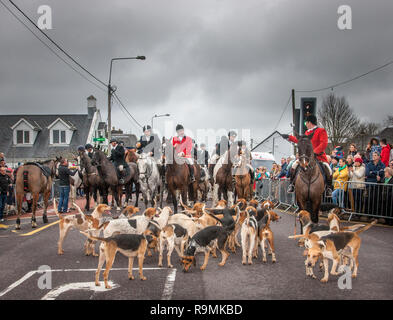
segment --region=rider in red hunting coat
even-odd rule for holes
[[[306,118],[306,126],[308,130],[304,134],[311,137],[311,142],[313,146],[315,157],[316,155],[317,160],[323,164],[322,167],[325,173],[326,178],[327,192],[329,195],[331,192],[332,176],[332,172],[327,159],[326,155],[325,150],[328,144],[328,136],[326,130],[317,126],[317,119],[315,115],[311,115]],[[288,189],[288,192],[294,192],[294,188],[293,183],[296,176],[296,170],[298,166],[298,160],[292,165],[291,179],[291,183]],[[286,135],[282,135],[284,139],[288,139],[290,142],[297,143],[298,141],[296,137],[291,135]]]
[[[185,159],[188,166],[189,167],[191,182],[195,182],[194,171],[193,162],[193,158],[191,154],[193,148],[193,144],[192,139],[184,134],[184,128],[182,125],[178,124],[176,127],[177,136],[172,138],[172,143],[175,149],[175,151],[178,157],[183,158]]]

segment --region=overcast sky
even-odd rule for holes
[[[198,129],[250,129],[255,142],[259,142],[274,130],[292,89],[311,89],[323,87],[348,79],[393,59],[393,1],[389,0],[247,0],[243,1],[235,0],[82,0],[33,0],[27,1],[13,0],[37,22],[39,16],[37,10],[40,5],[47,4],[52,8],[53,30],[45,31],[82,64],[104,82],[108,81],[110,59],[114,57],[145,55],[147,60],[120,61],[114,64],[112,83],[117,86],[120,98],[139,122],[148,125],[153,114],[170,113],[173,127],[179,122],[194,132]],[[107,119],[106,94],[79,76],[48,50],[8,12],[0,5],[0,113],[86,113],[86,97],[93,94],[105,120]],[[392,114],[393,96],[392,84],[393,65],[333,91],[346,96],[350,105],[363,120],[382,121],[387,114]],[[353,17],[353,30],[340,31],[337,26],[337,9],[342,4],[351,5]],[[140,135],[141,130],[125,116],[118,106],[114,104],[112,119],[114,126]],[[278,127],[278,131],[289,132],[292,113],[289,105]],[[164,119],[155,120],[157,129],[164,131]],[[317,96],[319,104],[327,91],[307,96]]]

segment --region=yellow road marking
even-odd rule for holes
[[[0,224],[0,228],[7,229],[9,226],[2,224]]]
[[[55,221],[47,225],[40,228],[34,230],[30,232],[22,234],[19,235],[21,236],[29,236],[39,232],[49,227],[58,223],[59,223],[60,220],[56,220],[58,221]],[[16,233],[20,233],[16,230],[12,230],[12,232]]]

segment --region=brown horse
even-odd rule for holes
[[[250,187],[251,183],[251,179],[249,171],[249,167],[247,165],[247,158],[245,154],[240,150],[238,157],[238,162],[234,164],[235,176],[236,185],[235,183],[236,196],[240,199],[246,199],[248,202],[251,198],[251,189]]]
[[[28,162],[18,168],[16,176],[16,193],[17,209],[16,230],[20,230],[20,220],[21,210],[24,194],[30,192],[33,200],[32,207],[32,215],[31,222],[32,228],[37,228],[36,217],[36,211],[39,195],[42,194],[44,202],[43,222],[48,223],[47,215],[48,201],[51,193],[52,183],[56,173],[56,168],[57,164],[60,160],[60,158],[56,158],[56,160],[49,160],[42,162],[32,163],[34,162]],[[44,175],[43,169],[46,171]]]
[[[128,205],[129,201],[132,200],[132,192],[133,184],[135,187],[135,194],[136,198],[135,203],[135,207],[138,207],[139,195],[140,193],[139,174],[137,163],[136,164],[135,157],[137,160],[137,156],[131,151],[129,151],[125,156],[125,160],[127,163],[129,167],[130,172],[129,174],[125,179],[125,189],[126,197],[124,205]],[[117,191],[121,192],[121,189]],[[121,200],[121,195],[120,198]]]
[[[168,187],[168,194],[171,194],[174,210],[174,212],[177,213],[178,202],[177,204],[176,190],[180,192],[183,201],[186,201],[187,197],[187,193],[190,183],[190,178],[189,169],[187,165],[184,161],[184,159],[178,157],[172,144],[169,140],[166,143],[165,153],[166,171],[166,179]]]
[[[83,182],[86,201],[85,209],[88,211],[90,210],[90,194],[94,194],[93,195],[94,200],[97,206],[98,204],[98,200],[97,191],[99,191],[101,198],[105,192],[105,185],[103,180],[99,174],[97,167],[92,165],[92,162],[89,156],[83,151],[79,153],[81,168],[83,172]]]
[[[136,151],[130,150],[126,150],[125,155],[125,160],[127,163],[131,163],[132,162],[137,163],[138,159],[138,155],[134,152]]]
[[[233,195],[234,189],[232,178],[232,169],[233,165],[231,160],[230,151],[228,150],[222,155],[215,166],[213,176],[214,181],[213,188],[213,206],[216,206],[218,200],[221,200],[221,194],[224,198],[228,203],[229,207],[233,205],[234,201]]]
[[[320,208],[322,197],[325,187],[324,179],[314,154],[313,147],[310,138],[304,135],[298,138],[298,142],[299,164],[300,168],[295,180],[295,188],[296,200],[301,210],[305,210],[311,213],[311,219],[314,223],[318,223],[318,215]]]

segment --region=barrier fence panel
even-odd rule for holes
[[[389,219],[393,219],[393,185],[380,183],[360,182],[349,181],[345,182],[333,181],[334,188],[332,197],[327,197],[324,192],[322,202],[327,203],[334,203],[343,208],[345,212],[350,214],[349,220],[355,215],[367,216],[371,217]],[[258,196],[264,199],[278,200],[280,204],[288,206],[287,210],[296,205],[296,201],[295,194],[287,192],[289,181],[288,179],[276,180],[263,179],[262,181],[258,181],[256,191]],[[258,183],[262,184],[262,188],[258,188]]]

